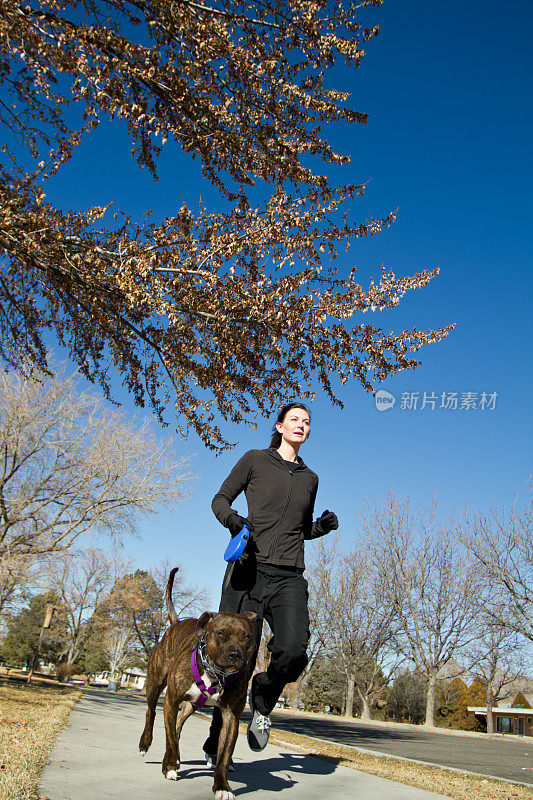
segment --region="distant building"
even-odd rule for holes
[[[133,689],[143,689],[146,681],[146,671],[136,668],[131,668],[124,671],[121,676],[120,684],[120,688]],[[105,671],[93,677],[91,682],[98,685],[105,685],[112,679],[111,672]]]
[[[492,709],[492,713],[494,729],[495,733],[510,734],[521,736],[533,736],[533,694],[526,694],[519,692],[512,701],[507,703],[501,702]],[[487,714],[487,707],[468,706],[468,711],[473,713],[477,716],[486,718]]]

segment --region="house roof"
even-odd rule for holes
[[[533,716],[533,708],[516,708],[509,706],[499,706],[497,707],[493,707],[493,715],[498,713],[504,716]],[[486,715],[487,711],[486,707],[467,706],[468,710],[469,711],[479,715]]]

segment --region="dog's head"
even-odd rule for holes
[[[204,612],[198,621],[196,632],[199,637],[203,636],[206,644],[207,655],[214,665],[223,670],[238,670],[242,668],[253,654],[254,646],[254,625],[257,615],[252,612],[240,614],[225,612],[216,613],[210,612]]]

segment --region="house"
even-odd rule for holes
[[[125,669],[122,675],[120,684],[121,688],[143,689],[146,681],[146,671],[135,668]]]
[[[143,689],[146,681],[146,671],[135,668],[130,668],[125,670],[121,675],[120,684],[120,688],[129,689]],[[107,685],[112,678],[110,672],[106,671],[93,677],[92,682],[97,685]]]
[[[522,736],[533,736],[533,694],[526,694],[519,692],[511,702],[501,702],[492,708],[492,713],[494,730],[496,733],[511,734]],[[486,707],[468,706],[468,711],[473,713],[477,716],[484,717],[488,716]]]

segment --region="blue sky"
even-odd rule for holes
[[[364,200],[354,207],[355,213],[382,216],[398,206],[397,223],[377,237],[355,243],[340,265],[346,269],[358,264],[362,285],[385,264],[399,275],[438,265],[442,273],[426,288],[410,294],[397,309],[373,320],[387,330],[414,325],[421,329],[457,322],[458,328],[442,342],[420,350],[422,366],[388,380],[380,387],[397,397],[393,409],[379,413],[373,399],[355,384],[343,391],[344,411],[333,408],[323,396],[312,407],[312,436],[300,453],[321,478],[316,510],[334,509],[340,518],[342,543],[349,545],[364,498],[382,496],[391,486],[425,504],[437,493],[442,516],[457,513],[467,505],[488,506],[498,497],[509,501],[518,490],[524,498],[531,468],[531,300],[531,149],[532,111],[530,103],[532,6],[526,2],[449,2],[443,5],[420,0],[386,1],[384,7],[368,12],[368,21],[382,25],[381,35],[369,46],[365,64],[355,72],[326,75],[325,82],[353,93],[353,107],[371,114],[367,126],[332,130],[330,139],[353,158],[339,180],[357,183],[371,178]],[[195,480],[191,499],[172,515],[164,513],[139,524],[139,539],[127,541],[126,548],[142,567],[166,557],[182,562],[188,577],[210,589],[213,608],[217,605],[224,565],[222,556],[228,537],[210,511],[210,500],[238,457],[248,449],[268,446],[272,420],[263,420],[256,431],[224,428],[237,448],[216,458],[194,436],[175,443],[176,455],[191,454]],[[78,208],[111,200],[137,214],[153,208],[157,215],[172,214],[184,198],[194,206],[201,194],[207,201],[215,196],[199,179],[199,169],[168,147],[161,160],[161,180],[156,184],[131,163],[126,136],[117,128],[103,127],[84,143],[75,159],[48,190],[51,200]],[[441,393],[455,393],[497,393],[495,409],[439,409]],[[402,393],[437,394],[436,408],[401,409]],[[126,414],[137,413],[126,398]]]

